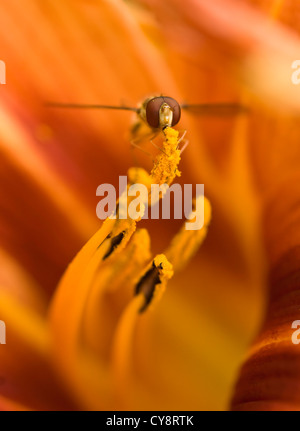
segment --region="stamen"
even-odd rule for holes
[[[172,277],[173,273],[172,265],[168,261],[164,255],[157,255],[154,259],[150,268],[144,274],[140,279],[136,286],[135,291],[135,295],[143,294],[145,300],[143,305],[140,310],[140,312],[145,311],[148,307],[150,303],[152,303],[154,298],[157,299],[161,296],[165,289],[167,281]]]
[[[103,271],[99,271],[94,283],[95,288],[96,287],[104,283],[107,287],[107,291],[126,290],[130,290],[130,297],[132,294],[132,280],[136,279],[136,274],[142,270],[151,258],[150,243],[150,238],[146,229],[141,229],[136,231],[128,245],[126,247],[126,252],[121,253],[116,256],[114,261],[110,263],[111,270],[103,281]]]
[[[109,257],[118,245],[120,245],[120,244],[124,238],[125,234],[125,231],[122,231],[122,232],[115,236],[109,241],[111,241],[110,248],[104,256],[103,259],[104,260]]]
[[[142,312],[152,303],[154,298],[157,300],[164,290],[167,282],[173,275],[172,265],[167,260],[164,255],[157,255],[151,264],[151,266],[141,278],[136,287],[136,295],[132,299],[124,311],[120,319],[116,329],[112,347],[112,368],[113,386],[114,392],[118,402],[122,403],[126,402],[126,391],[127,381],[130,376],[133,348],[134,333],[139,315]]]
[[[119,303],[121,308],[132,298],[133,284],[133,280],[136,280],[137,274],[143,270],[151,258],[149,233],[144,229],[141,229],[136,232],[127,246],[125,252],[116,255],[99,267],[91,284],[86,302],[85,321],[85,332],[90,344],[94,346],[95,350],[99,352],[99,346],[104,344],[101,338],[103,334],[101,331],[95,338],[89,334],[94,334],[95,328],[106,326],[109,327],[108,323],[113,316],[107,309],[106,300],[113,297],[115,305]],[[106,334],[103,338],[107,339]]]

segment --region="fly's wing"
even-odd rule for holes
[[[82,104],[64,103],[48,102],[44,105],[47,107],[54,108],[63,108],[70,109],[68,108],[75,109],[104,109],[121,110],[125,110],[134,112],[138,112],[139,108],[130,107],[124,106],[98,105],[90,104]]]
[[[189,112],[197,115],[214,116],[229,116],[249,113],[249,109],[247,107],[237,103],[206,103],[202,104],[182,104],[180,108]]]

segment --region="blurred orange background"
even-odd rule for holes
[[[251,360],[234,398],[234,408],[280,409],[287,406],[295,409],[299,403],[298,353],[290,341],[292,321],[297,318],[298,283],[288,281],[299,269],[299,160],[299,88],[291,83],[292,63],[299,55],[300,7],[292,1],[172,0],[161,2],[157,0],[64,0],[27,0],[26,6],[15,0],[3,0],[0,6],[0,59],[6,63],[6,85],[0,85],[0,238],[0,319],[6,322],[8,342],[0,348],[0,406],[1,410],[24,409],[43,410],[74,409],[224,410],[230,408],[236,382],[250,346],[263,325],[257,352],[266,345],[279,349],[279,356],[262,357],[258,375],[251,373]],[[155,309],[138,323],[132,354],[134,367],[126,401],[111,400],[106,394],[111,380],[105,373],[90,392],[84,371],[80,377],[65,376],[52,346],[48,312],[59,281],[71,260],[102,224],[96,217],[96,188],[103,183],[118,184],[119,175],[125,175],[133,163],[128,135],[133,116],[126,112],[98,110],[63,110],[45,108],[46,101],[134,106],[152,94],[165,94],[185,103],[239,102],[250,107],[249,116],[225,117],[202,117],[184,111],[178,130],[186,131],[189,145],[182,155],[180,183],[205,184],[205,193],[212,203],[213,217],[204,245],[187,267],[170,281],[166,293]],[[153,253],[161,253],[182,224],[177,221],[149,220],[141,223],[150,233]],[[295,378],[291,387],[285,372],[289,355],[293,355]],[[274,277],[285,285],[272,307]],[[95,339],[111,325],[108,318],[107,326],[94,328],[91,338]],[[69,320],[67,308],[61,315],[61,326]],[[149,169],[149,160],[139,153],[142,164]],[[107,356],[94,358],[109,367]],[[273,270],[283,267],[278,277]],[[248,379],[259,382],[251,387]]]

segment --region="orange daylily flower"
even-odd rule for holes
[[[27,1],[25,14],[17,0],[11,0],[0,5],[0,59],[6,63],[6,85],[0,85],[0,172],[1,180],[0,319],[6,323],[8,344],[0,346],[0,410],[142,409],[152,410],[295,409],[299,408],[298,347],[291,342],[291,323],[298,318],[299,264],[298,194],[299,160],[299,88],[291,83],[292,63],[299,55],[298,10],[290,1],[174,0],[166,2],[154,0],[83,2]],[[206,235],[207,225],[198,236],[184,236],[177,221],[141,221],[141,228],[115,226],[109,219],[101,225],[95,214],[97,186],[103,183],[118,184],[118,175],[125,175],[133,163],[129,141],[130,114],[124,112],[46,109],[46,101],[134,106],[150,94],[165,94],[188,103],[237,101],[249,106],[249,114],[235,117],[206,118],[184,113],[179,128],[186,130],[190,144],[180,158],[181,183],[205,183],[205,194],[211,201],[213,218],[201,251],[191,258]],[[161,294],[165,294],[140,314],[146,300]],[[150,172],[151,164],[146,155],[142,162]],[[134,296],[133,285],[139,286]]]

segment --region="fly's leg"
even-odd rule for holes
[[[145,141],[147,138],[152,138],[153,134],[152,130],[146,131],[147,132],[141,130],[142,128],[143,122],[139,121],[135,123],[134,124],[131,130],[130,137],[130,147],[133,160],[135,166],[139,166],[140,164],[137,159],[135,149],[139,150],[148,156],[153,162],[153,157],[149,152],[142,148],[142,147],[141,143]]]
[[[143,152],[145,154],[149,156],[150,157],[152,157],[152,155],[141,147],[139,144],[132,140],[130,143],[132,152],[135,148],[136,148]]]
[[[182,149],[181,147],[180,152],[181,155],[185,149],[186,149],[189,144],[189,140],[185,139],[185,136],[187,132],[186,129],[182,134],[182,135],[178,140],[178,147],[181,142],[183,143]]]
[[[133,151],[136,147],[138,149],[149,156],[152,160],[153,162],[153,157],[150,153],[143,149],[141,144],[146,141],[150,141],[151,144],[157,148],[158,148],[156,144],[152,141],[160,132],[160,130],[157,130],[148,128],[145,130],[142,129],[143,123],[139,121],[134,124],[131,130],[131,138],[130,142],[131,144],[131,148]]]

